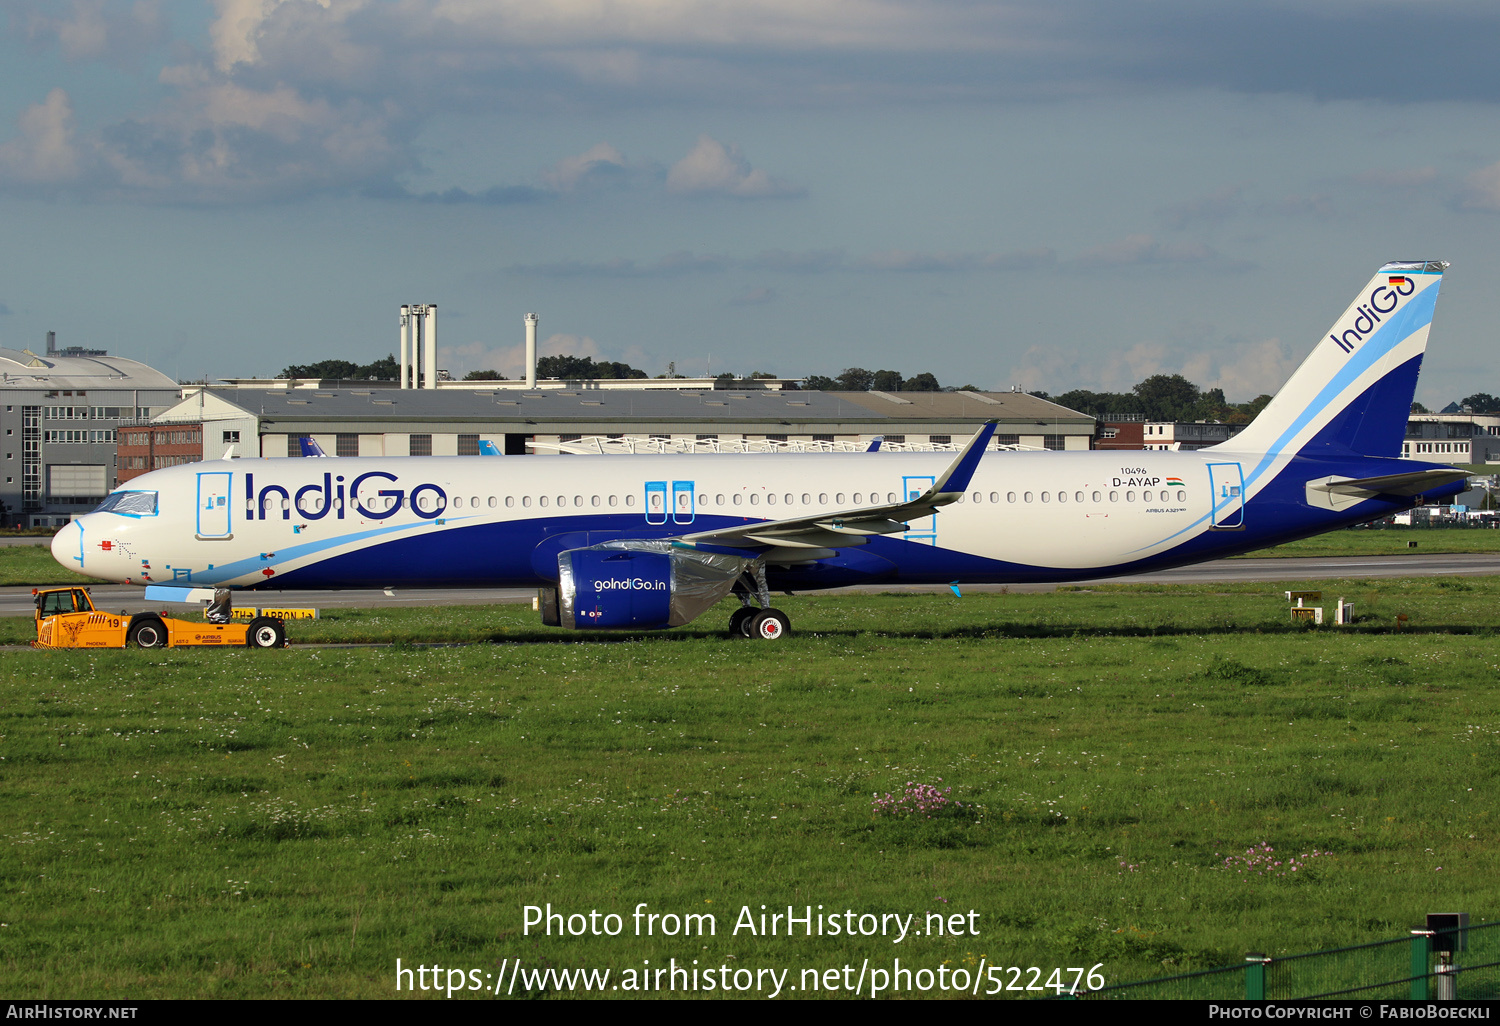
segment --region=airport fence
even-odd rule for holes
[[[1450,976],[1457,997],[1467,999],[1500,998],[1500,922],[1460,927],[1450,935],[1419,929],[1408,936],[1344,947],[1275,957],[1251,953],[1242,964],[1108,986],[1076,996],[1088,999],[1271,1000],[1346,998],[1360,1000],[1399,999],[1430,1000],[1443,996],[1439,977]],[[1439,952],[1453,945],[1442,942],[1446,936],[1458,937],[1457,951],[1450,957]]]

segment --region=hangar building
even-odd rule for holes
[[[234,456],[301,456],[300,437],[312,437],[329,456],[478,455],[480,440],[492,442],[505,455],[558,452],[702,452],[756,449],[863,449],[878,435],[892,448],[943,448],[961,445],[984,421],[999,420],[996,444],[1062,450],[1089,450],[1096,425],[1093,418],[1021,392],[837,392],[694,388],[651,390],[600,389],[583,386],[525,392],[512,389],[395,389],[375,387],[245,389],[187,387],[182,401],[152,418],[120,430],[120,480],[175,463]]]
[[[80,347],[57,349],[53,332],[43,354],[0,347],[0,464],[0,526],[56,527],[98,504],[119,482],[116,447],[118,425],[153,417],[180,402],[181,390],[173,379],[139,362]]]

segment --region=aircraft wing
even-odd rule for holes
[[[706,546],[792,550],[777,554],[812,560],[831,557],[838,548],[864,545],[869,536],[898,533],[907,530],[907,521],[933,514],[962,497],[999,422],[987,421],[925,494],[903,501],[777,521],[759,522],[685,535],[675,540],[680,545],[691,547]]]
[[[1376,494],[1414,496],[1435,487],[1469,477],[1470,473],[1466,470],[1446,467],[1408,473],[1358,479],[1331,479],[1322,486],[1326,491],[1344,494]]]

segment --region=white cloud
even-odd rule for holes
[[[771,302],[777,298],[777,291],[770,287],[761,287],[752,289],[733,298],[728,303],[732,306],[745,306],[762,305]]]
[[[1167,205],[1158,210],[1158,215],[1167,226],[1174,230],[1182,230],[1197,222],[1219,223],[1239,212],[1243,206],[1243,185],[1228,185],[1208,195],[1195,197]]]
[[[801,195],[803,190],[774,178],[762,169],[752,168],[737,146],[728,146],[705,134],[700,135],[693,149],[672,167],[667,176],[667,191],[680,195],[719,195],[743,198],[769,198]]]
[[[1148,340],[1101,355],[1078,347],[1034,346],[1023,353],[1002,385],[1019,384],[1027,390],[1044,389],[1054,396],[1079,387],[1095,391],[1126,392],[1143,379],[1158,374],[1180,374],[1202,389],[1221,388],[1230,402],[1245,402],[1263,393],[1275,394],[1299,364],[1277,337],[1252,344],[1221,339],[1212,343],[1202,336],[1212,329],[1202,325],[1187,335],[1167,341]]]
[[[58,13],[64,5],[60,3],[32,3],[25,21],[28,38],[35,42],[54,41],[65,58],[72,62],[102,59],[132,60],[166,37],[166,27],[160,11],[160,0],[134,0],[128,3],[120,3],[109,0],[72,0],[64,12]]]
[[[50,92],[44,102],[28,107],[19,118],[19,135],[0,146],[0,182],[33,185],[60,185],[73,181],[79,174],[80,158],[73,136],[73,111],[69,96],[63,89],[57,88]]]
[[[1500,161],[1471,173],[1465,180],[1466,192],[1463,204],[1468,207],[1492,211],[1500,212]]]
[[[1205,244],[1185,240],[1164,242],[1147,233],[1140,233],[1098,246],[1084,252],[1074,259],[1081,266],[1116,266],[1140,264],[1183,263],[1200,263],[1217,259],[1217,254]]]
[[[563,158],[544,174],[544,180],[553,189],[562,192],[571,192],[583,185],[619,180],[629,171],[626,159],[620,151],[606,142],[600,142],[583,153]]]

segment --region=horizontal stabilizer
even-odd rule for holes
[[[1321,486],[1329,491],[1344,494],[1377,494],[1403,496],[1415,496],[1436,487],[1470,477],[1468,471],[1455,468],[1436,468],[1431,470],[1359,479],[1331,480]]]

